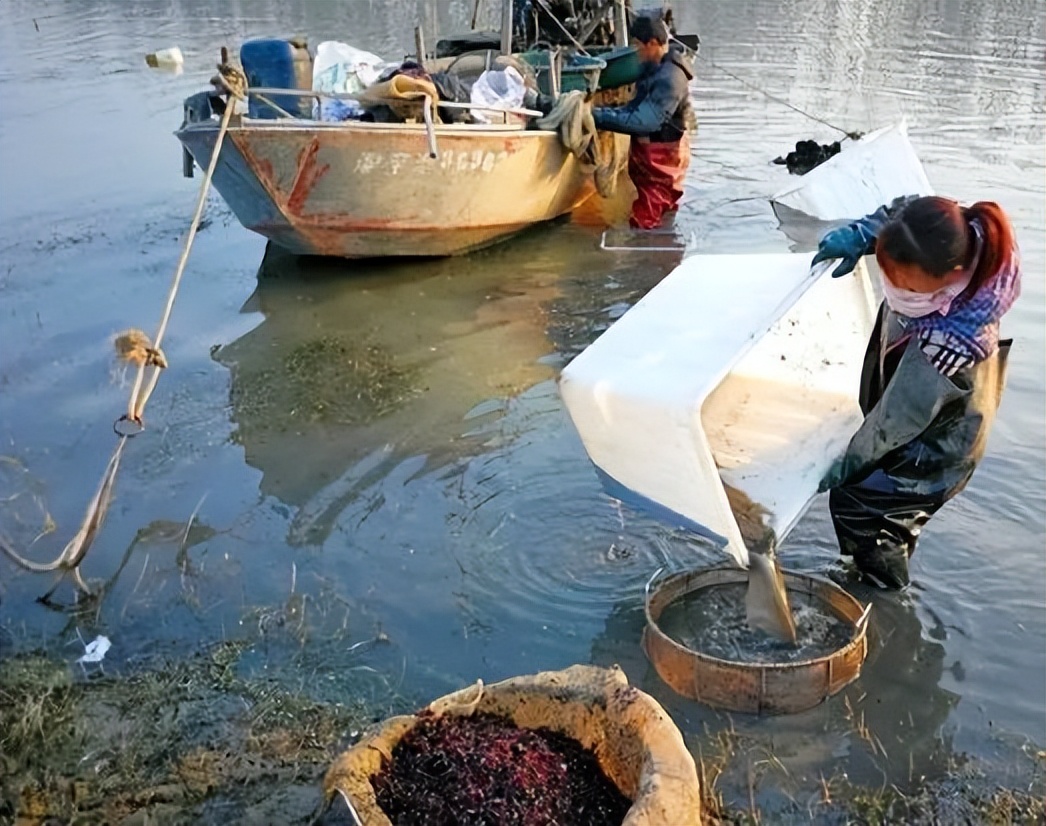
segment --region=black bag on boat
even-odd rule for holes
[[[491,50],[496,52],[500,50],[501,44],[501,36],[499,32],[489,31],[473,31],[444,38],[437,41],[435,48],[435,57],[453,57],[473,52]]]

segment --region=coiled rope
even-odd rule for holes
[[[617,174],[622,158],[616,150],[617,143],[610,135],[609,148],[605,147],[595,126],[591,105],[585,98],[585,94],[577,89],[561,94],[550,113],[535,121],[535,126],[541,130],[558,131],[562,145],[577,158],[586,170],[593,173],[596,186],[601,196],[610,197],[616,188]]]
[[[113,424],[119,439],[96,491],[88,506],[79,529],[53,561],[45,563],[35,562],[18,553],[4,537],[0,534],[0,551],[25,570],[36,573],[59,572],[60,578],[41,600],[46,602],[67,574],[71,575],[77,588],[87,596],[92,593],[78,569],[103,525],[110,504],[119,464],[127,441],[144,429],[142,416],[147,402],[156,387],[161,371],[167,367],[167,361],[160,347],[166,332],[185,268],[202,216],[211,182],[235,107],[234,100],[246,100],[248,84],[242,71],[228,62],[227,53],[223,48],[221,62],[212,83],[224,89],[228,97],[209,164],[202,182],[193,215],[172,280],[156,334],[151,340],[141,330],[130,330],[118,336],[115,342],[118,357],[125,362],[135,364],[139,367],[128,401],[127,412]]]

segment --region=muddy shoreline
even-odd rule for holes
[[[244,642],[219,643],[187,661],[160,663],[128,675],[112,677],[97,672],[85,677],[67,663],[28,653],[0,663],[0,692],[3,768],[0,784],[0,821],[29,824],[262,823],[269,822],[306,823],[320,799],[319,782],[329,762],[371,718],[363,707],[320,703],[268,680],[239,678],[235,673],[237,662],[248,646]]]
[[[347,704],[325,703],[268,679],[238,677],[237,664],[256,642],[218,643],[183,661],[159,662],[116,677],[100,671],[84,674],[78,666],[37,653],[23,653],[0,661],[0,821],[21,826],[196,824],[312,824],[321,807],[321,779],[335,756],[388,714],[393,697]],[[764,822],[799,823],[934,824],[943,822],[1042,823],[1046,813],[1046,753],[1027,752],[1020,785],[1000,786],[974,761],[958,759],[949,775],[906,793],[892,786],[873,789],[852,784],[843,773],[823,780],[818,795],[769,811],[724,802],[720,780],[745,769],[754,785],[753,762],[741,737],[723,734],[700,762],[706,818],[710,823],[753,824]]]

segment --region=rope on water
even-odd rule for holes
[[[88,506],[79,530],[55,559],[47,563],[35,562],[18,553],[4,537],[0,535],[0,551],[25,570],[36,573],[59,572],[61,577],[42,599],[46,601],[67,574],[72,576],[75,584],[83,593],[90,594],[91,590],[83,579],[79,567],[98,534],[107,515],[122,454],[128,440],[142,430],[142,412],[157,383],[161,371],[167,367],[167,361],[160,347],[165,334],[190,251],[197,232],[214,172],[235,106],[233,99],[246,100],[247,81],[241,70],[229,64],[224,48],[222,62],[218,67],[219,74],[211,81],[224,88],[229,96],[207,170],[202,183],[194,212],[156,333],[152,340],[141,330],[130,330],[118,336],[114,342],[119,359],[137,365],[138,369],[128,402],[127,413],[113,426],[120,438],[103,474],[100,484]],[[120,422],[126,422],[137,428],[132,431],[119,429]]]
[[[743,77],[738,76],[725,67],[715,62],[705,54],[690,48],[685,44],[673,38],[673,42],[678,44],[684,48],[688,54],[702,60],[714,69],[718,69],[725,74],[733,78],[737,83],[762,95],[778,104],[824,125],[828,128],[840,132],[851,140],[856,140],[861,137],[861,132],[848,132],[834,123],[830,123],[826,120],[803,110],[783,98],[773,94],[749,82]]]
[[[126,436],[121,438],[108,464],[99,486],[87,509],[82,523],[78,531],[55,560],[48,563],[40,563],[24,558],[8,543],[4,537],[0,536],[0,550],[15,562],[26,570],[37,573],[60,571],[64,574],[71,573],[77,586],[86,593],[91,592],[79,573],[79,566],[95,538],[103,523],[112,499],[112,491],[123,450],[127,440]],[[48,595],[54,591],[53,587]]]
[[[767,91],[747,81],[701,53],[697,51],[696,56],[718,70],[727,75],[751,90],[759,93],[771,100],[780,104],[813,121],[817,122],[841,133],[851,140],[855,140],[860,137],[860,133],[848,131],[806,111],[784,99],[774,95]]]

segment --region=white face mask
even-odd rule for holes
[[[970,225],[975,235],[975,249],[972,259],[962,277],[951,284],[931,293],[922,293],[898,288],[883,274],[881,278],[885,300],[892,310],[910,318],[920,318],[936,312],[947,315],[954,300],[969,286],[980,259],[983,246],[983,235],[979,222],[975,220]]]
[[[937,312],[946,316],[953,301],[968,287],[973,273],[971,268],[964,277],[932,293],[924,293],[898,288],[884,274],[882,283],[885,300],[892,310],[910,318],[919,318]]]

